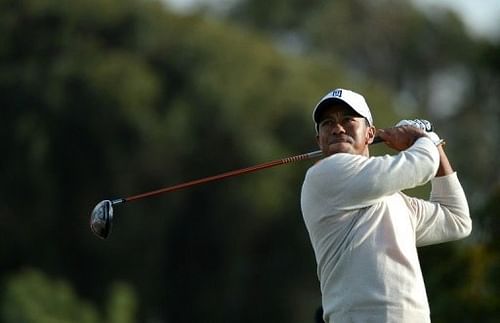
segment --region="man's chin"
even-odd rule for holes
[[[328,146],[328,155],[336,154],[337,153],[352,153],[352,145],[348,142],[335,142],[337,143],[333,143]]]

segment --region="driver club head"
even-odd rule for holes
[[[103,200],[96,205],[91,214],[90,221],[90,226],[93,233],[98,237],[102,239],[106,239],[110,235],[112,227],[113,213],[112,201],[108,200]]]

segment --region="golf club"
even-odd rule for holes
[[[241,175],[269,168],[294,162],[313,159],[322,156],[322,152],[320,150],[312,152],[272,161],[245,168],[231,171],[220,174],[191,181],[132,196],[127,197],[101,201],[95,206],[91,214],[90,221],[90,226],[93,233],[98,237],[105,240],[111,233],[113,217],[113,206],[115,205],[138,200],[162,194],[167,193],[210,182],[227,178]],[[380,143],[383,140],[376,136],[372,144]]]

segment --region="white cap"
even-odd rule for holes
[[[339,88],[331,91],[321,99],[314,109],[312,116],[317,128],[318,126],[318,119],[321,113],[321,110],[329,106],[332,101],[340,101],[344,102],[352,108],[356,112],[360,115],[368,120],[370,126],[373,126],[373,119],[369,108],[363,96],[355,92],[348,90]]]

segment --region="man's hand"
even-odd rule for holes
[[[427,135],[425,131],[419,128],[413,126],[407,125],[402,125],[391,128],[383,129],[378,129],[376,136],[379,136],[389,147],[399,151],[405,150],[414,144],[416,140]]]
[[[432,124],[428,121],[423,119],[419,119],[409,120],[403,119],[405,120],[402,120],[396,124],[396,127],[403,126],[412,126],[416,128],[418,128],[427,132],[432,132],[433,128]]]
[[[440,158],[440,162],[436,177],[451,175],[454,171],[446,155],[442,146],[443,142],[433,130],[432,124],[429,121],[420,119],[413,120],[401,120],[395,127],[386,129],[379,129],[376,135],[380,137],[390,147],[399,151],[407,149],[420,137],[427,136],[434,142],[438,148]]]
[[[443,142],[437,134],[433,131],[433,127],[431,123],[431,122],[428,121],[423,119],[415,119],[413,120],[402,120],[396,124],[396,127],[405,126],[411,126],[425,131],[429,138],[433,141],[436,146],[440,145]]]

